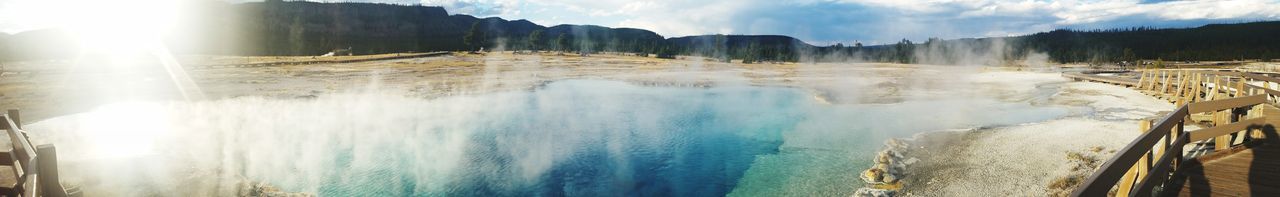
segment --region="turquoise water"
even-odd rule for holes
[[[154,140],[126,142],[147,144],[145,154],[158,155],[194,169],[218,169],[221,177],[240,177],[268,182],[289,191],[313,192],[325,196],[794,196],[847,196],[862,184],[856,175],[870,164],[871,157],[885,139],[929,131],[1043,121],[1067,115],[1066,108],[980,98],[910,101],[891,104],[853,104],[833,105],[817,103],[807,91],[790,88],[745,86],[724,86],[708,88],[646,87],[616,81],[570,80],[551,83],[536,90],[428,99],[408,98],[392,93],[370,92],[322,96],[316,99],[242,98],[190,103],[151,104],[146,107],[128,107],[129,113],[153,114],[155,124]],[[34,126],[53,135],[76,136],[91,134],[90,128],[103,128],[90,119],[118,116],[109,110],[55,119]],[[101,147],[59,147],[63,157],[88,157],[105,147],[121,147],[117,144],[105,144]],[[59,144],[95,144],[75,141],[96,138],[69,138]],[[1039,91],[1035,94],[1051,94],[1055,91]]]
[[[492,114],[468,124],[476,124],[461,151],[464,156],[453,176],[438,181],[447,182],[441,190],[419,190],[410,170],[416,167],[406,160],[390,159],[376,169],[355,169],[335,173],[371,174],[330,180],[322,185],[319,194],[329,196],[347,196],[373,193],[381,195],[509,196],[721,196],[731,192],[758,156],[778,153],[783,133],[794,129],[797,123],[808,118],[806,112],[816,106],[802,91],[781,88],[735,87],[705,89],[642,87],[607,81],[568,81],[550,84],[537,92],[518,93],[502,100],[510,105]],[[344,151],[336,162],[340,166],[348,165],[356,155]],[[394,155],[409,155],[413,152],[389,145],[384,151]],[[526,167],[541,164],[540,168]]]

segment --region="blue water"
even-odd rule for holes
[[[517,102],[515,110],[505,110],[479,121],[464,151],[458,174],[441,181],[449,182],[442,191],[420,191],[407,169],[412,169],[408,161],[390,160],[384,168],[354,174],[369,173],[365,176],[335,178],[321,187],[319,194],[326,196],[347,196],[367,194],[445,196],[721,196],[733,190],[744,173],[758,156],[777,153],[782,142],[782,133],[794,129],[797,123],[806,118],[805,112],[815,105],[804,92],[793,89],[748,87],[697,89],[689,88],[638,87],[617,82],[599,81],[554,82],[541,90],[523,93],[503,102]],[[523,162],[538,162],[518,153],[523,146],[538,146],[555,152],[546,170],[527,177]],[[340,151],[337,163],[341,166],[357,155]],[[398,152],[396,147],[386,147],[387,151]]]
[[[55,143],[86,146],[60,146],[60,156],[71,158],[95,157],[125,147],[152,150],[138,152],[169,160],[148,162],[177,166],[235,184],[239,180],[263,181],[287,190],[331,196],[847,196],[863,184],[856,175],[871,164],[872,155],[886,139],[939,130],[1037,122],[1061,117],[1072,111],[1063,107],[1030,105],[1041,101],[1004,101],[978,97],[913,100],[890,104],[821,104],[806,91],[792,88],[745,86],[723,86],[706,88],[648,87],[613,81],[568,80],[554,82],[535,90],[427,99],[403,97],[403,93],[366,92],[321,96],[315,99],[281,99],[254,97],[198,102],[119,107],[54,119],[32,126],[48,136],[70,136],[55,139]],[[110,190],[121,185],[151,185],[173,182],[163,178],[117,179],[121,177],[176,177],[171,180],[190,180],[188,175],[160,171],[143,174],[123,174],[96,178],[111,181],[85,185],[86,189]],[[100,140],[94,136],[122,131],[97,131],[104,121],[145,121],[147,141]],[[116,118],[122,113],[162,118],[141,120]],[[1049,88],[1032,94],[1052,94],[1057,91]],[[197,187],[185,186],[168,191],[187,191]],[[140,193],[136,195],[162,195],[168,193]]]
[[[860,185],[856,174],[869,165],[871,155],[885,139],[935,130],[1041,121],[1065,115],[1066,109],[982,99],[915,101],[884,105],[829,105],[816,103],[808,93],[798,89],[744,86],[704,88],[644,87],[613,81],[571,80],[552,83],[536,91],[505,93],[463,99],[471,107],[493,106],[492,108],[462,110],[469,115],[442,132],[466,132],[465,145],[453,150],[461,155],[447,175],[422,178],[423,155],[412,150],[433,147],[387,144],[376,151],[405,157],[377,157],[340,149],[335,152],[333,171],[318,188],[318,193],[325,196],[381,195],[444,196],[676,196],[847,195]],[[352,166],[352,159],[377,161],[378,165]],[[447,104],[462,101],[441,100],[435,102]],[[419,136],[434,139],[439,134]]]

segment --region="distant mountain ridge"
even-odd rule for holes
[[[781,35],[704,35],[667,38],[648,30],[632,28],[614,28],[592,25],[558,25],[547,27],[525,20],[508,20],[496,17],[481,18],[459,14],[451,15],[442,7],[360,3],[327,3],[269,0],[265,2],[232,4],[218,1],[201,1],[187,6],[196,8],[189,20],[180,22],[179,28],[189,32],[165,38],[172,51],[189,54],[260,55],[320,55],[336,49],[349,49],[356,54],[368,54],[419,51],[456,51],[486,49],[523,50],[531,49],[589,53],[605,51],[644,54],[658,54],[665,57],[676,55],[695,55],[723,59],[742,59],[748,61],[864,61],[945,64],[965,64],[974,56],[988,56],[1000,59],[1021,59],[1033,54],[1044,53],[1057,62],[1116,61],[1141,59],[1194,60],[1253,59],[1280,58],[1280,35],[1280,22],[1266,22],[1214,25],[1182,29],[1161,29],[1143,28],[1090,31],[1059,30],[1021,36],[946,40],[932,39],[923,43],[913,43],[907,39],[895,44],[872,46],[816,46],[792,37]],[[0,36],[0,58],[13,60],[54,57],[74,54],[70,37],[64,30],[39,30]],[[530,39],[535,32],[541,36]]]
[[[608,51],[638,53],[658,53],[664,50],[677,51],[668,46],[668,39],[649,30],[630,28],[614,28],[592,25],[558,25],[547,27],[524,20],[508,20],[497,17],[480,18],[461,14],[450,15],[443,7],[360,3],[334,3],[268,1],[252,3],[230,4],[218,2],[190,6],[203,8],[198,21],[183,21],[181,28],[210,30],[198,35],[175,35],[167,40],[175,51],[206,54],[251,55],[317,55],[341,48],[351,48],[355,53],[366,54],[416,51],[450,51],[471,50],[479,48],[529,49],[528,36],[535,31],[543,31],[540,41],[533,44],[544,50],[582,51],[587,52]],[[480,44],[467,45],[462,41],[473,24],[481,28]],[[741,38],[759,37],[763,40],[783,38],[799,46],[812,47],[808,44],[787,36],[730,36],[737,40]],[[46,37],[48,41],[63,34],[32,36],[28,34],[45,34],[41,30],[5,37]],[[695,37],[672,38],[681,44],[677,46],[688,47],[695,43],[682,42]],[[558,38],[564,36],[564,46],[555,46]]]

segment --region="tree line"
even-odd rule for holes
[[[247,55],[319,55],[338,49],[349,49],[356,54],[439,51],[507,50],[536,50],[586,54],[602,52],[628,53],[671,58],[680,55],[701,56],[725,61],[736,59],[748,62],[857,61],[948,64],[987,63],[970,61],[981,57],[1010,60],[1021,59],[1033,54],[1045,54],[1055,62],[1114,62],[1144,59],[1185,60],[1280,59],[1280,26],[1280,22],[1263,22],[1210,25],[1200,27],[1175,29],[1137,28],[1081,31],[1064,29],[1021,36],[946,40],[931,38],[924,42],[914,42],[906,38],[894,44],[864,46],[860,43],[816,46],[788,36],[774,35],[705,35],[667,38],[647,30],[631,28],[613,28],[591,25],[560,25],[545,27],[526,20],[508,20],[496,17],[482,18],[458,14],[451,15],[442,7],[364,3],[327,3],[269,0],[264,2],[231,4],[218,1],[208,1],[186,21],[180,21],[182,28],[207,30],[198,34],[176,35],[166,39],[175,52],[194,54]],[[23,35],[0,35],[0,58],[17,59],[49,56],[32,54],[27,48],[45,41],[56,42],[55,34]]]

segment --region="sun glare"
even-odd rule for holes
[[[87,119],[78,134],[92,140],[86,141],[93,151],[93,156],[103,158],[133,157],[151,154],[155,151],[153,148],[157,138],[168,131],[168,117],[161,105],[150,103],[121,103],[102,106],[86,114]]]
[[[185,20],[192,16],[184,13],[186,0],[115,0],[111,1],[89,0],[48,1],[39,0],[20,2],[28,16],[46,21],[46,25],[68,30],[79,47],[71,70],[79,70],[83,68],[91,68],[98,71],[125,72],[153,71],[156,65],[162,66],[185,99],[202,98],[200,91],[187,75],[182,67],[167,47],[164,39],[177,33],[184,33],[177,29],[177,22]]]
[[[175,1],[159,0],[128,0],[124,1],[86,1],[74,7],[65,17],[71,17],[66,24],[77,36],[81,45],[92,52],[106,53],[117,52],[146,52],[154,49],[160,45],[162,38],[168,34],[178,16],[177,7]]]

